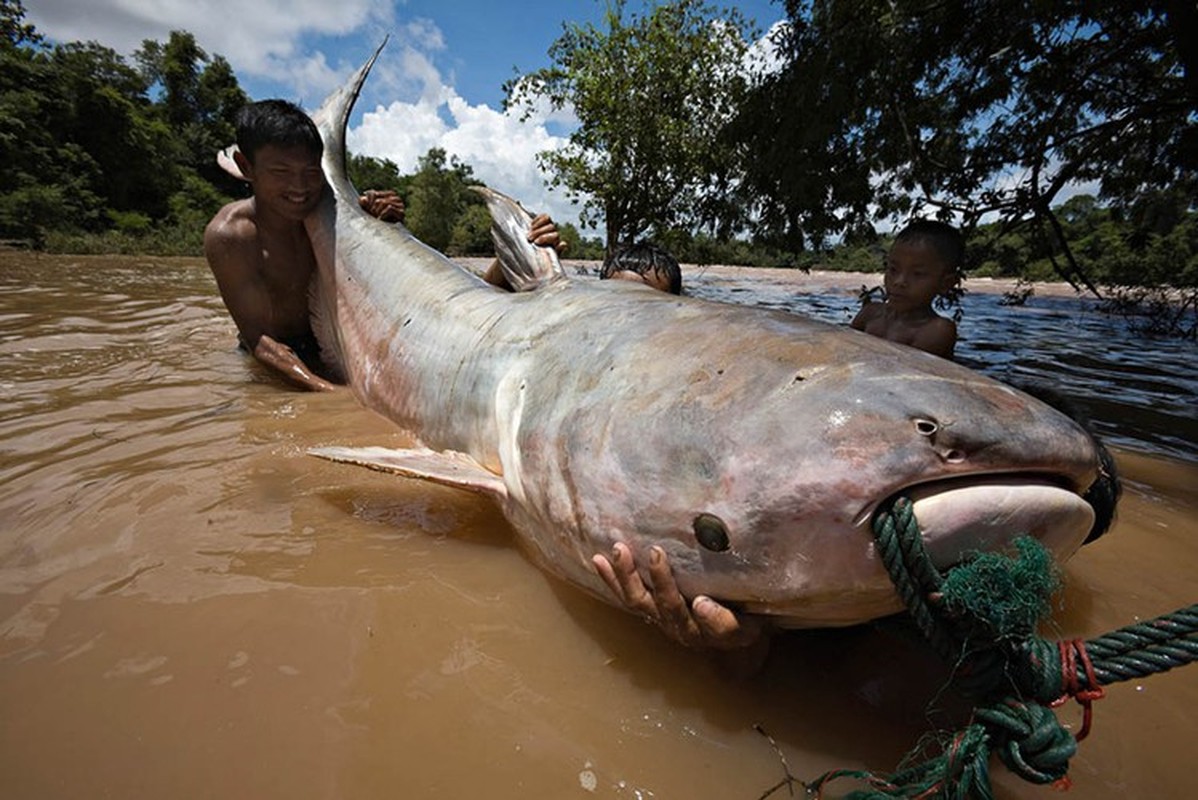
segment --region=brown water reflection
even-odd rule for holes
[[[470,797],[756,798],[783,775],[778,756],[752,726],[758,722],[775,738],[795,776],[810,778],[833,767],[891,769],[924,731],[956,722],[955,709],[933,699],[944,673],[927,652],[890,626],[786,635],[756,680],[730,684],[692,654],[667,644],[653,629],[542,576],[510,543],[506,523],[487,502],[471,495],[311,459],[305,448],[328,444],[403,446],[407,437],[342,394],[306,395],[282,389],[233,349],[234,332],[201,262],[191,260],[69,259],[0,253],[0,775],[4,798],[161,797],[283,798]],[[1061,636],[1088,637],[1195,602],[1192,574],[1198,559],[1198,465],[1118,451],[1128,485],[1117,528],[1068,564],[1062,610],[1053,621]],[[1111,687],[1096,707],[1094,729],[1071,764],[1075,795],[1087,798],[1188,796],[1193,743],[1198,737],[1198,666]],[[996,792],[1007,799],[1050,796],[995,765]],[[1058,713],[1076,727],[1080,714],[1069,705]]]

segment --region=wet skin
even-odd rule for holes
[[[884,283],[887,297],[885,303],[867,303],[851,323],[852,327],[883,339],[915,347],[945,358],[951,358],[957,337],[955,323],[936,314],[932,307],[935,298],[951,289],[956,279],[955,271],[929,243],[919,240],[896,242],[887,255]]]

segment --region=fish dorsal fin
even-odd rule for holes
[[[333,461],[353,464],[384,472],[426,480],[452,487],[464,489],[502,499],[508,495],[502,478],[484,467],[467,454],[453,451],[435,451],[426,448],[412,449],[393,449],[374,446],[359,448],[335,447],[311,448],[308,454]]]
[[[530,291],[567,278],[554,247],[536,245],[528,241],[527,236],[533,215],[514,199],[489,187],[476,186],[471,188],[483,196],[492,219],[491,231],[501,269],[510,286],[517,292]]]
[[[238,144],[234,143],[229,145],[216,153],[216,163],[227,173],[238,180],[247,181],[246,177],[241,171],[234,158],[234,154],[239,152]]]

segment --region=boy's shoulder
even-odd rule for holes
[[[866,299],[858,311],[851,323],[851,327],[861,330],[869,323],[884,316],[886,310],[885,303],[872,300],[873,299]]]
[[[260,249],[258,242],[258,229],[251,200],[245,199],[228,203],[215,214],[205,229],[203,239],[204,250],[210,265],[214,270],[231,268],[253,257]]]
[[[952,318],[943,316],[933,310],[929,318],[922,325],[933,329],[956,332],[957,327],[956,323]]]
[[[253,203],[250,198],[231,202],[222,207],[212,218],[205,229],[204,236],[205,244],[214,243],[230,244],[240,240],[249,239],[256,235],[256,222]]]
[[[911,342],[913,346],[944,358],[951,358],[954,350],[958,334],[956,323],[951,319],[934,313],[931,317],[919,325]]]

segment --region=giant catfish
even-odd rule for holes
[[[340,366],[358,401],[414,433],[425,447],[411,450],[322,448],[316,454],[480,492],[495,500],[533,560],[550,573],[614,604],[590,559],[622,540],[641,552],[654,543],[665,549],[685,595],[706,594],[746,612],[769,615],[783,627],[850,625],[900,610],[901,604],[874,550],[870,521],[879,504],[900,492],[911,496],[931,554],[944,567],[971,551],[1002,547],[1017,533],[1032,533],[1063,559],[1078,549],[1095,515],[1080,495],[1097,478],[1098,458],[1094,440],[1072,420],[1035,398],[948,361],[848,329],[790,314],[670,295],[629,282],[571,279],[550,249],[537,254],[521,293],[498,290],[412,236],[403,226],[382,223],[362,211],[346,174],[345,128],[373,58],[314,115],[325,144],[323,166],[331,189],[307,224],[319,264],[312,309],[323,351]],[[528,217],[509,213],[507,243],[519,240]],[[506,215],[498,196],[491,198],[499,229]]]

